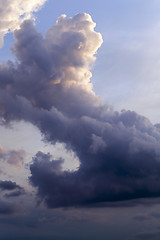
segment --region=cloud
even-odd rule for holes
[[[3,190],[9,190],[9,191],[17,189],[21,189],[21,187],[14,182],[10,181],[0,181],[0,189]]]
[[[133,219],[137,221],[144,222],[142,221],[147,221],[151,219],[151,217],[147,215],[136,215]]]
[[[7,198],[18,197],[24,194],[25,194],[25,192],[23,188],[21,188],[21,189],[10,193],[6,193],[5,196]]]
[[[9,214],[13,214],[14,212],[14,207],[10,204],[6,202],[0,201],[0,214],[8,215]]]
[[[158,240],[160,236],[160,232],[158,231],[156,232],[145,232],[137,234],[137,236],[133,239],[140,239],[138,240],[143,239],[145,240],[152,239]]]
[[[1,17],[0,22],[0,48],[3,44],[3,39],[6,34],[11,31],[13,32],[14,30],[19,28],[21,23],[25,20],[28,19],[33,19],[33,12],[37,12],[43,5],[46,1],[47,0],[32,0],[34,1],[26,0],[0,0],[0,13]]]
[[[0,160],[7,162],[9,164],[13,165],[18,166],[23,164],[24,160],[26,154],[24,150],[11,150],[5,151],[1,145],[0,148]]]
[[[95,55],[102,42],[101,34],[94,31],[95,24],[86,12],[67,19],[63,14],[57,21],[56,25],[47,31],[45,37],[38,33],[34,24],[30,20],[23,22],[20,29],[14,32],[16,41],[13,47],[13,51],[17,59],[16,63],[10,62],[0,65],[0,112],[2,120],[6,124],[14,120],[22,120],[30,122],[39,128],[43,135],[45,140],[53,143],[60,142],[65,143],[66,149],[74,151],[80,162],[80,168],[74,172],[67,172],[62,169],[63,159],[56,159],[49,154],[38,152],[34,158],[30,168],[31,172],[30,183],[37,188],[39,197],[43,199],[49,208],[67,206],[99,206],[103,203],[132,199],[160,197],[160,151],[159,147],[160,139],[160,130],[159,125],[152,125],[148,119],[131,111],[114,112],[109,106],[102,104],[100,98],[93,92],[92,85],[90,81],[91,75],[90,71],[95,61]]]
[[[150,215],[156,219],[160,219],[160,213],[156,212],[154,212]]]
[[[7,198],[14,197],[18,197],[24,194],[25,193],[24,189],[20,186],[15,183],[17,182],[7,181],[0,181],[0,190],[3,191],[9,191],[9,193],[5,193],[4,197],[5,196]]]

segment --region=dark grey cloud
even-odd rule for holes
[[[160,213],[158,212],[153,212],[149,214],[138,214],[132,218],[135,220],[141,222],[151,220],[155,219],[153,220],[159,220],[160,218]]]
[[[147,221],[151,219],[151,217],[147,215],[138,215],[133,218],[133,219],[140,222]]]
[[[16,41],[13,48],[13,52],[17,59],[17,63],[0,64],[0,116],[5,123],[22,120],[30,122],[39,128],[43,135],[45,140],[52,143],[59,142],[65,143],[67,149],[75,152],[80,162],[80,168],[74,172],[67,172],[62,169],[63,159],[56,160],[49,154],[37,153],[30,167],[31,172],[30,183],[38,189],[38,196],[44,200],[48,207],[89,206],[99,206],[101,203],[143,198],[160,197],[160,129],[158,125],[152,125],[148,119],[131,111],[114,112],[110,107],[102,104],[99,97],[93,92],[90,80],[91,75],[90,71],[95,59],[94,55],[102,42],[101,34],[94,32],[95,25],[88,14],[79,14],[67,20],[63,15],[59,18],[55,26],[48,30],[44,38],[36,29],[31,21],[25,21],[18,30],[14,33]]]
[[[10,181],[0,181],[0,189],[3,190],[8,190],[11,191],[9,190],[21,189],[21,187],[14,182]]]
[[[24,194],[25,193],[24,189],[20,186],[15,183],[17,182],[7,181],[0,181],[0,190],[3,191],[9,191],[9,193],[6,193],[4,196],[7,198],[14,197],[18,197]]]
[[[23,188],[19,189],[21,190],[14,191],[10,193],[6,193],[5,196],[7,198],[18,197],[24,194],[25,194],[25,192]]]
[[[151,216],[156,219],[160,219],[160,212],[155,212],[151,213]]]
[[[160,232],[158,231],[156,232],[147,232],[136,234],[138,235],[134,238],[138,240],[138,239],[141,240],[141,239],[148,240],[155,239],[153,240],[158,240],[160,236]]]
[[[12,204],[5,202],[0,200],[0,214],[4,215],[13,214],[15,210]]]

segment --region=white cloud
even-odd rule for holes
[[[37,12],[42,6],[46,1],[47,0],[0,0],[0,43],[0,47],[2,47],[3,43],[3,39],[6,34],[10,31],[13,31],[18,28],[23,21],[27,19],[33,19],[33,12]]]

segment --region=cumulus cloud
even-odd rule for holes
[[[9,190],[21,189],[21,187],[14,182],[10,181],[0,181],[0,189],[3,190],[8,190],[11,191]]]
[[[6,34],[11,31],[13,32],[14,30],[19,28],[21,23],[25,20],[28,19],[33,19],[33,12],[37,12],[42,6],[46,1],[47,0],[0,0],[0,13],[1,17],[0,22],[0,48],[3,44],[3,39]]]
[[[14,197],[18,197],[24,194],[25,193],[24,189],[20,186],[15,183],[17,182],[7,181],[3,180],[5,181],[0,181],[0,190],[3,191],[8,192],[10,193],[5,193],[4,197],[5,196],[7,198]]]
[[[94,94],[90,80],[91,76],[91,69],[95,60],[95,55],[102,42],[101,34],[94,31],[95,24],[89,15],[84,13],[68,19],[63,15],[58,19],[55,26],[48,30],[45,37],[38,33],[34,24],[30,21],[23,22],[20,29],[14,32],[16,41],[12,50],[17,58],[17,63],[10,62],[0,65],[0,115],[5,123],[15,120],[24,120],[30,122],[39,128],[46,140],[52,143],[59,142],[65,143],[67,150],[71,149],[80,160],[80,168],[74,172],[64,171],[62,167],[63,162],[62,158],[57,160],[49,154],[38,152],[34,158],[30,168],[31,172],[30,183],[38,189],[38,196],[44,200],[48,207],[77,206],[92,206],[107,202],[160,196],[160,147],[160,130],[159,125],[152,125],[148,119],[131,111],[114,112],[107,106],[102,104],[99,97]]]

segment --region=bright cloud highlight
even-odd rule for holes
[[[6,34],[11,31],[12,32],[20,27],[20,25],[24,20],[29,19],[33,19],[33,13],[38,11],[43,5],[46,1],[47,0],[0,0],[0,17],[1,15],[0,22],[0,47],[2,47],[3,43],[3,39]]]

